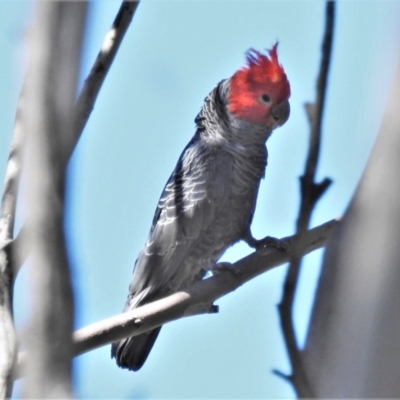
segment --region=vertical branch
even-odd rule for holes
[[[11,396],[12,388],[12,371],[15,360],[16,352],[16,340],[13,322],[11,298],[12,298],[12,275],[7,253],[4,248],[0,248],[0,352],[1,356],[0,361],[0,399],[4,399]]]
[[[330,62],[333,38],[335,7],[334,0],[327,0],[326,5],[326,12],[325,29],[322,48],[322,56],[319,75],[317,82],[317,92],[315,104],[306,104],[306,109],[311,129],[309,148],[304,174],[300,177],[301,193],[301,201],[296,231],[300,238],[298,242],[293,245],[293,253],[284,285],[282,298],[278,307],[282,329],[287,350],[292,367],[292,374],[286,378],[292,383],[299,397],[313,397],[313,391],[309,384],[303,365],[302,355],[297,345],[292,315],[294,300],[301,264],[302,255],[298,250],[300,246],[301,236],[308,228],[313,210],[317,202],[331,183],[330,179],[326,178],[320,183],[315,182],[316,171],[319,157],[321,137],[321,130]]]
[[[0,237],[0,241],[4,242],[12,239],[15,220],[17,194],[21,167],[21,152],[23,137],[22,104],[23,106],[23,94],[21,93],[17,108],[16,117],[12,139],[10,152],[7,165],[5,178],[3,195],[1,203]]]
[[[47,2],[37,1],[34,21],[29,44],[29,67],[26,88],[26,118],[29,134],[26,139],[25,157],[27,180],[26,208],[27,212],[27,235],[32,255],[30,270],[32,300],[30,325],[26,336],[29,353],[27,364],[27,381],[25,387],[25,396],[39,398],[72,398],[71,386],[72,330],[73,326],[74,306],[63,226],[64,210],[64,195],[66,160],[65,146],[72,134],[75,97],[81,49],[87,6],[86,2]]]
[[[10,152],[5,175],[4,188],[1,204],[0,223],[0,353],[2,356],[0,359],[0,399],[11,397],[12,385],[11,375],[15,358],[16,340],[13,321],[12,300],[13,278],[13,262],[9,244],[13,238],[18,190],[19,180],[21,168],[21,161],[22,143],[24,135],[24,129],[22,117],[22,112],[23,96],[21,95],[18,104]]]
[[[9,159],[5,179],[4,189],[1,206],[0,223],[0,355],[0,399],[11,396],[12,385],[11,372],[14,361],[16,343],[12,315],[12,285],[21,263],[25,260],[30,250],[30,244],[27,238],[27,223],[25,223],[17,237],[13,239],[13,234],[18,187],[21,170],[23,144],[26,138],[25,117],[26,96],[22,93],[19,101]],[[65,164],[66,163],[78,141],[89,118],[102,85],[131,22],[139,1],[130,1],[124,0],[110,29],[89,75],[86,80],[74,109],[74,125],[68,137],[63,138],[65,150],[62,155]]]

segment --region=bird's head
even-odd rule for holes
[[[237,71],[232,77],[230,81],[230,89],[228,97],[228,108],[231,113],[238,118],[266,126],[272,130],[286,122],[290,113],[290,108],[288,100],[290,96],[290,86],[283,68],[279,63],[278,59],[277,50],[278,42],[267,53],[266,55],[251,48],[246,54],[247,66]]]

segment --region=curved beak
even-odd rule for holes
[[[281,126],[288,120],[290,113],[290,105],[288,101],[285,101],[276,106],[272,111],[271,109],[272,116],[274,120],[274,123],[275,127]]]

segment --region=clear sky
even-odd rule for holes
[[[217,82],[232,75],[244,62],[244,52],[249,48],[266,49],[279,40],[279,55],[291,84],[291,117],[285,126],[276,131],[268,142],[269,164],[260,192],[253,228],[254,235],[259,238],[267,235],[280,237],[292,234],[299,205],[298,177],[302,173],[309,129],[303,103],[314,99],[324,19],[324,3],[320,1],[195,1],[145,0],[139,8],[105,83],[91,118],[75,153],[69,169],[67,228],[76,294],[76,326],[80,327],[121,312],[125,299],[134,261],[146,239],[159,195],[183,148],[194,133],[194,119],[205,97]],[[220,313],[183,319],[164,327],[145,366],[137,373],[120,370],[110,358],[109,346],[77,358],[76,365],[75,393],[83,398],[293,398],[293,391],[288,384],[271,373],[272,368],[290,373],[278,321],[276,305],[280,298],[285,267],[280,267],[251,282],[219,301]],[[331,177],[335,182],[317,206],[313,226],[343,214],[357,184],[378,130],[400,47],[400,1],[351,1],[338,1],[336,30],[318,178]],[[0,177],[4,174],[17,97],[22,78],[24,56],[22,45],[32,6],[32,2],[0,0],[0,46],[3,56],[0,65],[0,101],[3,106],[0,115]],[[82,77],[86,75],[121,2],[97,0],[91,6]],[[295,307],[295,316],[298,339],[303,344],[322,252],[307,256]],[[22,327],[27,308],[26,277],[23,271],[16,286],[16,311],[18,324]],[[224,260],[235,261],[250,251],[244,244],[227,251]]]

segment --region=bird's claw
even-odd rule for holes
[[[227,271],[234,274],[236,276],[240,276],[240,272],[233,268],[231,263],[229,262],[221,262],[217,264],[216,264],[212,267],[211,272],[214,274],[212,275],[217,275],[222,272]]]
[[[249,245],[257,250],[268,247],[271,247],[288,252],[290,248],[290,245],[285,241],[274,237],[268,236],[264,238],[259,240],[253,238],[253,240],[247,242]]]

